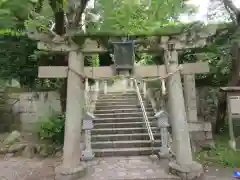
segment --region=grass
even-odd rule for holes
[[[228,143],[229,137],[225,132],[224,134],[216,136],[215,139],[216,148],[208,151],[202,151],[196,154],[195,155],[196,160],[200,162],[201,164],[206,165],[215,165],[219,166],[219,165],[223,167],[238,168],[240,167],[240,151],[235,151],[230,148]]]

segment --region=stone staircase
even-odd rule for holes
[[[142,111],[140,107],[138,99],[135,91],[129,91],[124,93],[122,92],[110,92],[107,94],[100,93],[99,98],[96,104],[96,108],[94,114],[96,118],[94,120],[94,128],[92,131],[91,142],[92,140],[92,147],[96,157],[115,156],[128,156],[151,155],[152,151],[151,145],[147,131],[144,121]],[[145,106],[147,113],[155,138],[155,144],[154,151],[159,151],[160,143],[160,135],[159,131],[156,126],[156,119],[155,121],[153,110],[150,104]]]

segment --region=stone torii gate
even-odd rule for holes
[[[153,52],[158,53],[162,50],[164,50],[165,65],[157,66],[138,66],[134,67],[132,76],[139,78],[147,78],[163,76],[173,73],[167,80],[167,89],[169,93],[171,122],[173,130],[173,139],[175,143],[176,153],[176,162],[171,162],[169,166],[179,174],[187,174],[194,170],[195,174],[194,177],[199,175],[198,173],[202,170],[202,166],[192,161],[191,147],[186,118],[186,113],[181,80],[181,75],[185,75],[189,79],[188,75],[192,75],[200,73],[205,73],[209,71],[208,64],[203,62],[182,64],[180,71],[175,71],[179,68],[178,61],[178,53],[184,49],[195,48],[205,46],[207,37],[215,34],[216,26],[210,28],[206,26],[197,32],[189,34],[189,31],[183,31],[181,30],[182,34],[163,34],[150,37],[146,40],[143,38],[138,38],[138,42],[145,42],[137,44],[135,48],[137,52]],[[63,175],[71,175],[83,171],[85,167],[80,160],[81,153],[80,149],[80,145],[84,104],[84,78],[103,79],[108,79],[116,75],[112,67],[84,67],[84,55],[95,54],[108,51],[108,49],[94,40],[91,40],[91,36],[81,34],[75,36],[85,38],[84,44],[78,45],[72,41],[68,42],[61,38],[61,41],[54,41],[54,37],[41,38],[46,35],[41,35],[34,39],[41,40],[38,44],[39,49],[48,51],[59,52],[59,51],[69,53],[68,63],[68,67],[39,66],[39,78],[67,78],[67,101],[66,112],[65,133],[63,153],[63,161],[62,166],[64,170]]]

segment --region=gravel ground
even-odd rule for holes
[[[147,160],[147,157],[135,157],[129,158],[106,158],[96,159],[90,163],[91,169],[90,174],[83,178],[85,180],[98,180],[96,179],[110,180],[108,179],[115,180],[120,178],[122,179],[131,178],[131,173],[136,179],[136,176],[147,177],[155,177],[155,175],[160,175],[165,172],[155,163],[150,162],[150,160]],[[0,157],[0,180],[55,180],[54,170],[56,166],[61,164],[60,158],[38,159],[28,159],[17,157]],[[232,180],[232,170],[223,168],[219,168],[209,167],[204,180]],[[159,170],[156,170],[158,166]]]

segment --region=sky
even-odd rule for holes
[[[192,4],[198,7],[198,12],[195,16],[190,18],[186,16],[182,16],[181,19],[183,21],[198,20],[202,21],[207,22],[207,18],[208,8],[210,1],[211,0],[189,0],[189,4]],[[233,0],[234,4],[238,7],[240,8],[240,0]]]

